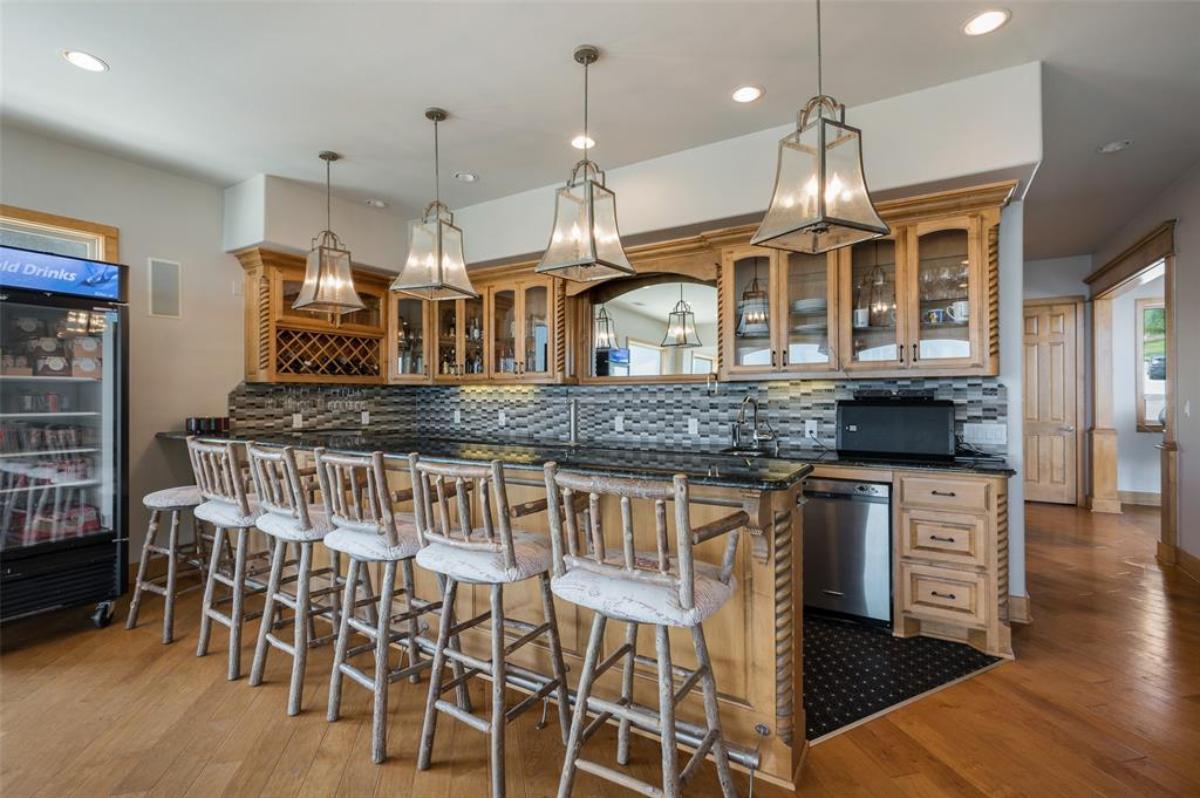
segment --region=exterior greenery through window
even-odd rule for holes
[[[1137,332],[1136,406],[1138,413],[1137,426],[1139,431],[1161,432],[1163,428],[1161,418],[1165,408],[1166,394],[1166,319],[1164,302],[1161,298],[1139,299],[1136,304]]]

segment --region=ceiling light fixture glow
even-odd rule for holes
[[[754,85],[745,85],[734,90],[731,96],[733,100],[738,103],[751,103],[761,98],[764,92],[762,88]]]
[[[109,65],[101,59],[87,52],[75,50],[64,50],[62,53],[63,58],[75,67],[91,72],[104,72],[109,70]]]
[[[1005,9],[989,9],[974,16],[963,25],[963,32],[969,36],[980,36],[993,32],[1006,24],[1011,19],[1011,12]]]
[[[1119,152],[1131,146],[1133,142],[1131,139],[1125,139],[1108,142],[1102,145],[1097,148],[1097,152],[1103,154],[1111,154]]]
[[[595,147],[595,140],[583,134],[575,136],[571,141],[571,144],[574,148],[583,150],[586,149],[590,149]]]
[[[454,176],[458,181],[469,183],[473,183],[479,181],[479,176],[475,173],[464,171],[457,171]]]
[[[387,203],[382,200],[373,198],[366,200],[366,204],[371,207],[378,209],[382,209],[387,207]]]

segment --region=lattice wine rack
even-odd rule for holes
[[[307,377],[352,381],[372,382],[381,380],[381,340],[376,337],[285,328],[276,329],[275,354],[275,373],[280,376]]]

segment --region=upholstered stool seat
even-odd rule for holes
[[[205,501],[196,507],[193,512],[196,517],[215,526],[230,529],[249,528],[254,527],[260,514],[257,502],[253,497],[245,497],[250,512],[244,512],[237,503],[223,500],[211,500]]]
[[[510,583],[519,582],[549,571],[551,558],[550,540],[546,535],[514,531],[512,535],[513,561],[511,566],[506,564],[504,554],[500,551],[472,550],[459,549],[433,540],[416,554],[416,562],[420,567],[453,578],[458,581],[483,584]],[[476,535],[481,539],[484,533],[477,530]]]
[[[701,623],[721,608],[731,596],[737,584],[731,576],[727,582],[721,582],[720,567],[706,562],[694,562],[694,599],[692,607],[685,608],[681,605],[678,587],[674,585],[633,579],[612,573],[603,573],[577,567],[552,580],[552,592],[561,600],[602,613],[612,619],[635,623],[687,627]],[[637,552],[637,559],[649,563],[657,561],[654,554]],[[670,566],[678,571],[678,559],[671,557]],[[620,568],[620,562],[613,561],[613,565]]]
[[[322,505],[308,505],[309,528],[302,528],[292,518],[275,513],[268,512],[260,514],[255,522],[257,528],[273,537],[296,543],[320,541],[334,530]]]
[[[413,558],[420,550],[420,543],[414,527],[397,523],[396,545],[390,545],[385,537],[375,532],[366,532],[356,529],[336,528],[322,540],[326,548],[346,554],[351,557],[366,561],[379,562],[398,561]]]
[[[169,511],[194,508],[203,503],[204,500],[197,486],[192,485],[162,489],[146,495],[143,500],[144,506],[150,510]]]

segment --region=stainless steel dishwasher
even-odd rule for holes
[[[890,626],[892,621],[891,522],[891,484],[831,479],[810,479],[805,482],[803,517],[804,594],[806,607],[857,617]]]

